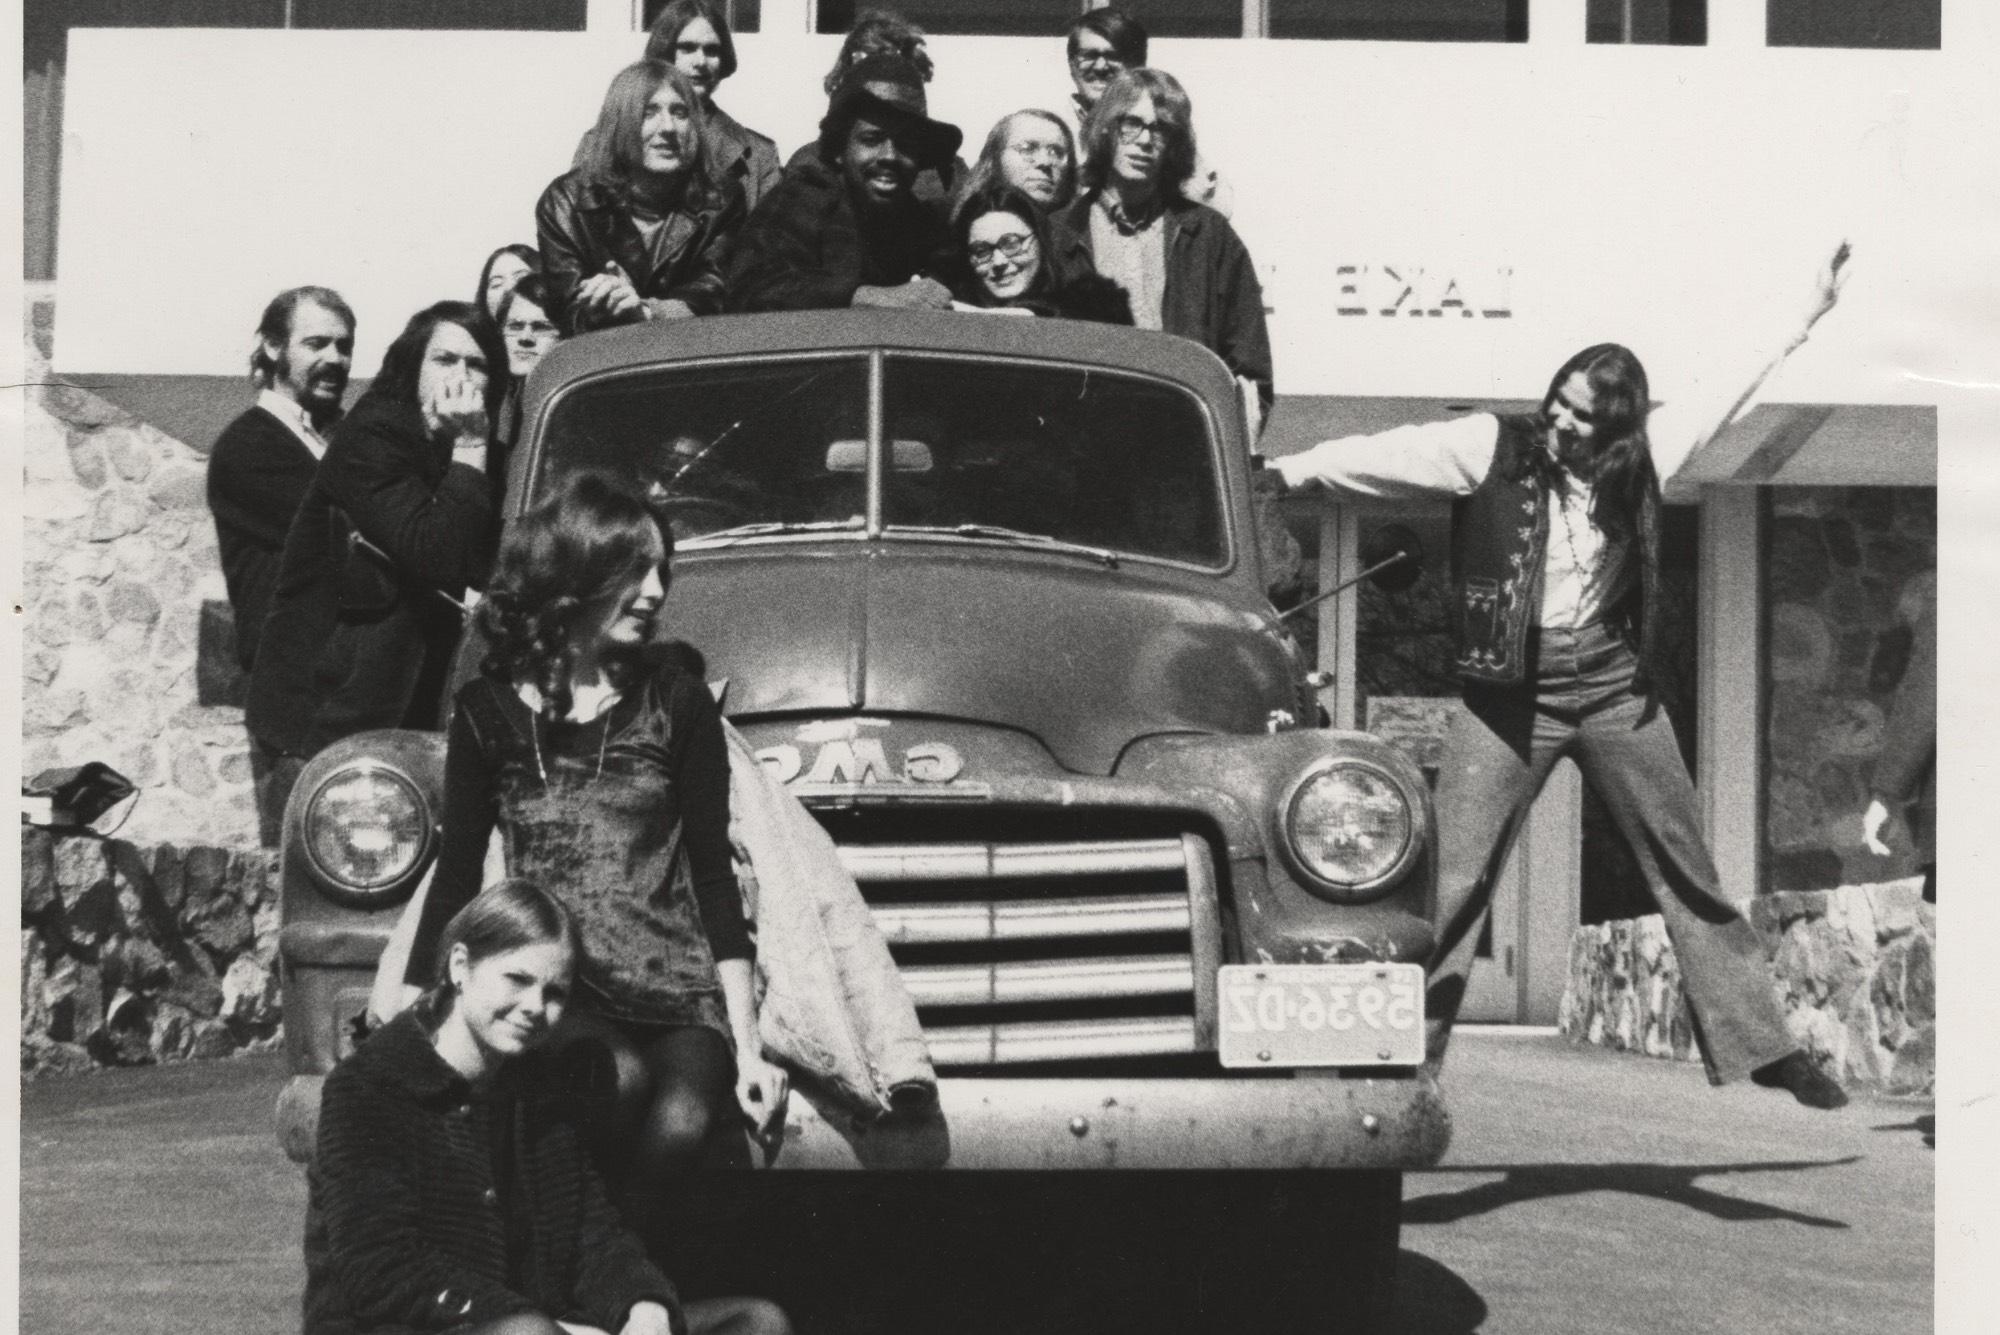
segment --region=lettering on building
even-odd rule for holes
[[[1338,266],[1335,313],[1341,317],[1512,319],[1511,267],[1476,270],[1451,271],[1404,264],[1345,264]]]

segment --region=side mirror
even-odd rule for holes
[[[1423,545],[1417,533],[1405,525],[1391,523],[1382,525],[1365,534],[1359,548],[1359,556],[1372,584],[1386,593],[1400,593],[1412,587],[1420,577],[1425,556]]]

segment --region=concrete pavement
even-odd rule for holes
[[[1696,1067],[1570,1047],[1562,1038],[1471,1031],[1457,1038],[1445,1085],[1457,1124],[1452,1153],[1439,1169],[1406,1178],[1398,1328],[1409,1335],[1740,1332],[1917,1332],[1931,1329],[1933,1158],[1922,1137],[1928,1103],[1862,1100],[1834,1114],[1802,1109],[1783,1094],[1747,1086],[1711,1090]],[[274,1055],[225,1062],[47,1080],[25,1087],[22,1102],[22,1330],[37,1335],[136,1332],[260,1335],[297,1328],[303,1181],[272,1140],[270,1110],[284,1072]]]

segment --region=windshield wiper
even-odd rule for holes
[[[849,530],[858,532],[865,524],[860,515],[840,520],[804,521],[769,521],[748,523],[689,538],[676,544],[679,548],[692,548],[702,544],[762,536]]]
[[[995,539],[1040,549],[1082,556],[1093,560],[1109,568],[1116,568],[1120,562],[1118,554],[1108,549],[1075,543],[1045,535],[998,525],[964,523],[955,525],[891,525],[887,531],[894,533],[910,532],[971,538]]]

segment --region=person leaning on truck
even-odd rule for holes
[[[308,759],[337,740],[371,728],[436,725],[446,667],[457,637],[464,589],[482,582],[496,531],[494,492],[486,473],[488,445],[506,380],[507,356],[498,331],[474,304],[447,300],[416,313],[388,349],[376,380],[338,427],[288,534],[274,597],[251,680],[246,719],[254,741],[273,763],[268,802],[280,814],[291,783]]]
[[[817,160],[794,167],[754,212],[737,241],[728,272],[728,305],[737,312],[863,307],[948,310],[953,263],[949,231],[941,204],[918,199],[913,186],[921,169],[952,160],[963,137],[957,127],[928,118],[922,75],[900,55],[873,55],[856,63],[833,95],[820,127]]]
[[[1810,1107],[1839,1108],[1847,1097],[1793,1042],[1777,1002],[1761,938],[1722,889],[1700,832],[1693,787],[1656,689],[1659,484],[1730,421],[1837,298],[1846,246],[1824,271],[1807,316],[1788,346],[1727,400],[1651,409],[1646,374],[1634,354],[1613,343],[1585,348],[1557,370],[1536,414],[1477,414],[1322,443],[1259,472],[1278,488],[1312,485],[1356,499],[1451,496],[1455,662],[1466,707],[1453,718],[1441,764],[1438,792],[1440,932],[1427,990],[1428,1062],[1441,1064],[1500,868],[1534,799],[1557,760],[1570,754],[1608,807],[1638,862],[1675,947],[1704,1055],[1717,1084],[1741,1077],[1784,1088]]]

